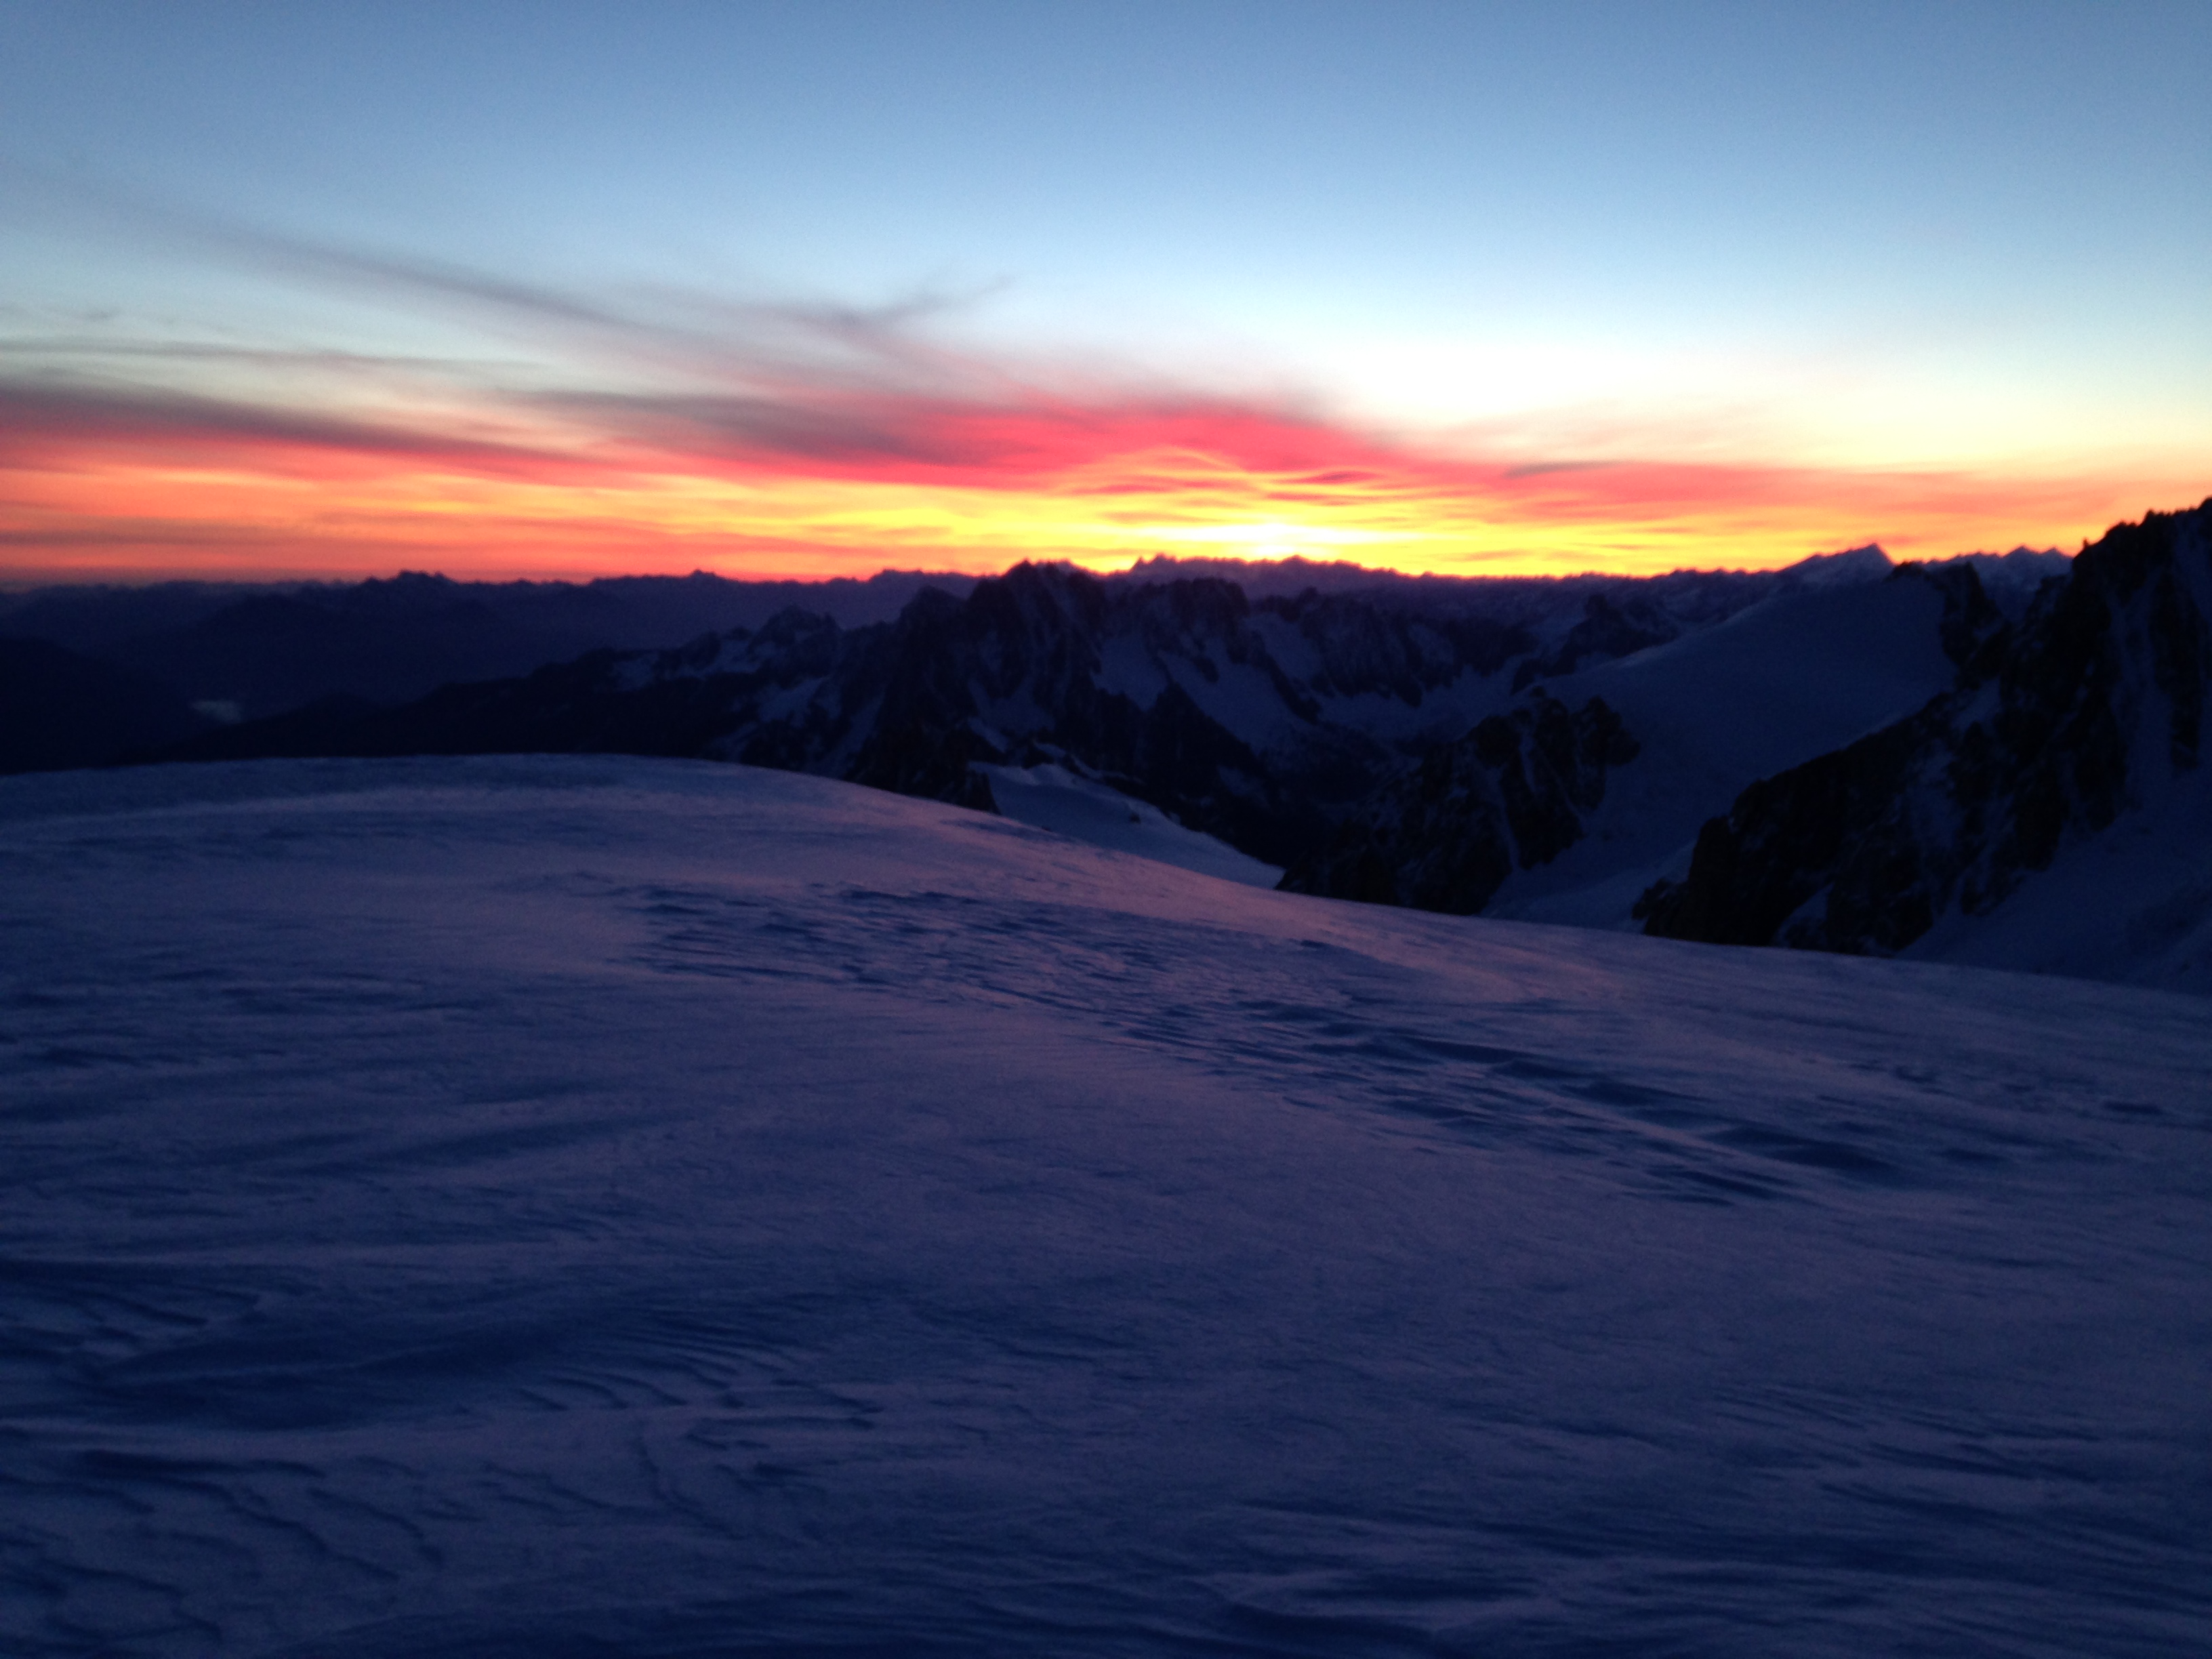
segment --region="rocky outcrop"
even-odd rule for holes
[[[64,587],[0,597],[0,635],[43,640],[161,683],[179,702],[212,702],[234,706],[249,720],[287,713],[334,696],[392,708],[448,685],[513,678],[599,649],[637,650],[714,630],[757,628],[796,604],[851,628],[891,618],[931,580],[966,593],[967,579],[886,571],[865,581],[741,582],[696,572],[687,577],[615,577],[587,582],[463,582],[414,572],[352,584],[166,583],[143,587]]]
[[[978,765],[1059,763],[1110,786],[1272,863],[1309,856],[1339,818],[1406,758],[1384,738],[1326,717],[1328,699],[1395,697],[1412,708],[1435,688],[1494,672],[1531,641],[1511,626],[1478,617],[1406,616],[1310,596],[1277,604],[1261,619],[1234,583],[1196,579],[1144,586],[1108,583],[1065,567],[1023,565],[961,597],[925,589],[891,623],[846,631],[826,617],[788,610],[757,629],[707,635],[669,652],[596,652],[514,679],[448,686],[397,709],[336,700],[209,735],[168,757],[605,750],[712,757],[825,774],[888,789],[987,809],[993,799]],[[1269,646],[1270,630],[1298,644],[1303,674],[1286,668]]]
[[[596,651],[509,679],[447,685],[396,708],[335,700],[201,737],[166,757],[598,750],[724,759],[829,775],[972,807],[993,805],[987,767],[1054,765],[1139,800],[1291,873],[1302,890],[1467,912],[1485,907],[1511,872],[1543,867],[1588,835],[1608,775],[1638,751],[1616,708],[1582,690],[1573,708],[1536,685],[1513,691],[1516,667],[1577,671],[1723,623],[1765,599],[1786,599],[1812,580],[1804,571],[1433,584],[1406,579],[1358,592],[1273,593],[1255,603],[1237,583],[1208,575],[1154,582],[1097,579],[1063,566],[1024,564],[959,596],[925,587],[890,621],[853,629],[798,609],[662,651]],[[1945,591],[1946,639],[1966,660],[2003,624],[1964,569],[1927,577]],[[1867,549],[1814,583],[1880,582],[1891,567]],[[1692,822],[1753,773],[1747,766],[1693,803]]]
[[[1285,890],[1461,914],[1479,912],[1516,868],[1532,868],[1548,863],[1582,836],[1586,816],[1603,801],[1607,769],[1633,759],[1638,750],[1616,714],[1598,698],[1571,712],[1561,702],[1539,692],[1528,702],[1481,720],[1456,742],[1435,747],[1341,828],[1322,854],[1290,869],[1282,883]]]
[[[1745,790],[1727,814],[1704,825],[1686,880],[1655,885],[1637,907],[1648,933],[1677,938],[1886,954],[1910,945],[1945,914],[1986,915],[2070,842],[2105,831],[2124,814],[2154,803],[2201,760],[2212,647],[2212,501],[2194,510],[2118,526],[2078,556],[2067,580],[2045,587],[2016,629],[1963,599],[1954,632],[1963,665],[1958,686],[1905,720]]]
[[[1279,618],[1293,629],[1313,661],[1305,685],[1320,696],[1389,696],[1418,708],[1426,696],[1469,671],[1486,678],[1510,662],[1540,648],[1538,637],[1526,617],[1456,611],[1442,605],[1423,610],[1395,609],[1365,596],[1310,592],[1266,599],[1255,609],[1264,617]]]
[[[1586,601],[1584,616],[1551,650],[1522,661],[1516,670],[1513,685],[1516,691],[1543,679],[1570,675],[1583,664],[1626,655],[1679,636],[1681,625],[1648,600],[1632,599],[1620,605],[1601,593],[1593,593]]]
[[[216,724],[208,714],[192,709],[174,692],[151,678],[40,640],[0,636],[0,775],[104,765],[153,744],[173,743]]]
[[[1285,790],[1281,775],[1295,769],[1295,755],[1264,761],[1253,745],[1205,712],[1172,673],[1160,670],[1158,684],[1121,685],[1104,659],[1115,639],[1129,641],[1149,665],[1170,660],[1202,683],[1218,684],[1230,664],[1263,674],[1291,717],[1312,720],[1311,702],[1285,678],[1243,625],[1248,609],[1241,590],[1219,581],[1181,582],[1120,596],[1079,571],[1025,565],[979,587],[965,604],[933,599],[912,605],[885,637],[862,652],[836,693],[846,728],[862,733],[851,761],[837,769],[852,781],[971,805],[989,806],[988,788],[972,769],[976,763],[1033,764],[1049,758],[1072,766],[1261,857],[1281,856],[1318,828],[1315,810]],[[749,738],[742,758],[759,754],[758,735]]]

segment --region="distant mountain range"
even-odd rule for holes
[[[548,751],[683,755],[801,770],[1054,823],[1110,824],[1120,844],[1188,862],[1208,836],[1309,893],[1743,943],[1969,957],[2023,906],[2066,912],[2083,879],[2123,913],[2066,927],[2047,920],[2021,964],[2212,988],[2212,888],[2195,795],[2212,595],[2202,508],[2118,528],[2078,558],[2026,551],[1899,566],[1871,547],[1771,571],[1547,580],[1405,578],[1333,565],[1153,561],[1116,578],[1035,564],[974,583],[905,573],[820,586],[647,578],[589,584],[456,584],[428,576],[326,589],[45,592],[0,613],[0,634],[35,635],[136,686],[144,735],[118,744],[112,719],[79,744],[78,760]],[[2158,857],[2076,856],[2124,831]],[[164,729],[143,701],[161,684],[173,690]]]
[[[602,649],[508,678],[452,684],[398,706],[337,694],[282,714],[209,731],[165,752],[174,757],[593,750],[703,757],[804,770],[987,809],[996,804],[988,769],[1056,767],[1152,805],[1269,864],[1294,866],[1319,854],[1353,813],[1413,763],[1497,712],[1540,696],[1544,680],[1705,630],[1783,595],[1855,590],[1889,563],[1875,552],[1775,573],[1687,573],[1657,578],[1429,583],[1384,578],[1357,591],[1249,598],[1242,586],[1217,576],[1100,579],[1066,567],[1023,565],[965,593],[925,586],[890,621],[849,627],[821,612],[789,607],[757,626],[710,630],[672,650]]]
[[[335,695],[389,707],[411,701],[445,684],[508,677],[595,649],[660,646],[708,629],[755,627],[794,603],[853,626],[891,617],[925,585],[964,593],[971,578],[887,571],[865,581],[738,582],[714,576],[614,578],[587,582],[461,582],[416,573],[351,584],[163,583],[144,586],[49,587],[0,598],[0,672],[30,679],[60,659],[21,648],[27,641],[69,652],[155,690],[168,707],[122,749],[168,741],[179,720],[190,729],[270,716]],[[87,729],[67,760],[53,760],[54,731],[24,754],[20,730],[0,738],[0,770],[112,761],[118,751],[105,726]],[[82,665],[69,672],[82,678],[98,671]]]

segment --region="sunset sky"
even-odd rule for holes
[[[1000,569],[1026,556],[1112,568],[1156,554],[1304,556],[1467,574],[1771,565],[1875,539],[1900,557],[2061,544],[2212,489],[2212,5],[1991,5],[957,4],[140,5],[0,2],[0,583],[167,576],[575,575],[705,568],[739,576]]]

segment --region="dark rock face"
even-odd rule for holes
[[[1321,666],[1305,681],[1280,666],[1241,588],[1211,578],[1146,586],[1106,583],[1070,568],[1023,565],[959,598],[926,589],[892,623],[844,631],[828,618],[788,610],[753,632],[740,629],[659,653],[597,652],[510,680],[447,686],[398,709],[337,700],[211,734],[171,752],[176,759],[283,755],[603,750],[707,757],[827,774],[890,790],[988,809],[993,799],[978,763],[1065,763],[1271,862],[1309,854],[1341,814],[1404,759],[1384,742],[1323,718],[1322,699],[1378,692],[1416,705],[1433,688],[1494,670],[1529,640],[1510,625],[1477,617],[1413,618],[1309,596],[1276,605],[1271,617],[1296,629]],[[1217,691],[1250,717],[1234,731],[1203,705]]]
[[[1583,836],[1585,816],[1602,801],[1607,769],[1633,759],[1638,750],[1613,711],[1595,697],[1577,711],[1539,692],[1531,702],[1482,720],[1459,741],[1434,748],[1344,825],[1322,854],[1290,869],[1282,885],[1291,890],[1462,914],[1479,912],[1514,870],[1546,865]]]
[[[516,676],[598,649],[631,649],[714,629],[757,625],[800,601],[852,625],[893,617],[924,583],[917,574],[886,572],[863,583],[843,579],[822,584],[735,582],[708,575],[610,578],[585,584],[458,582],[416,572],[349,585],[306,584],[242,587],[220,584],[169,584],[147,589],[52,589],[14,603],[0,595],[0,632],[49,641],[162,682],[180,701],[221,700],[260,719],[339,696],[389,707],[422,697],[443,684]],[[965,579],[939,578],[966,592]]]
[[[1257,610],[1291,624],[1319,662],[1307,685],[1317,695],[1352,696],[1366,693],[1387,693],[1417,708],[1427,695],[1470,669],[1484,678],[1495,673],[1511,659],[1537,649],[1538,641],[1526,621],[1513,617],[1437,610],[1425,613],[1391,610],[1363,595],[1324,594],[1310,591],[1297,596],[1264,599]]]
[[[1311,718],[1310,705],[1281,675],[1243,626],[1248,611],[1242,591],[1223,581],[1191,581],[1120,594],[1081,572],[1025,565],[979,586],[965,604],[934,599],[915,604],[882,639],[860,645],[836,696],[839,715],[827,735],[860,734],[854,758],[837,771],[852,781],[988,809],[990,791],[972,764],[1061,761],[1265,858],[1313,831],[1312,812],[1283,790],[1281,775],[1296,768],[1295,756],[1265,763],[1247,743],[1212,718],[1171,678],[1146,702],[1115,685],[1102,657],[1109,640],[1131,639],[1149,660],[1174,659],[1203,683],[1218,684],[1225,665],[1255,665],[1267,672],[1290,711]],[[760,750],[755,738],[738,754],[752,760]],[[835,764],[835,742],[819,759]]]
[[[151,678],[40,640],[0,637],[0,774],[103,765],[152,745],[179,741],[214,724],[166,687]]]
[[[1300,890],[1465,912],[1483,908],[1510,872],[1546,865],[1584,836],[1610,769],[1638,752],[1617,714],[1598,701],[1575,710],[1529,687],[1498,714],[1513,668],[1577,669],[1713,624],[1792,586],[1790,573],[1680,573],[1656,579],[1382,584],[1358,591],[1278,592],[1255,603],[1237,583],[1206,575],[1158,582],[1097,579],[1065,567],[1024,565],[957,595],[925,586],[890,620],[854,628],[796,608],[665,651],[596,650],[514,678],[450,684],[397,708],[339,697],[213,732],[146,759],[427,753],[610,751],[722,759],[814,773],[974,807],[993,805],[985,766],[1060,764],[1287,870]],[[1946,592],[1946,637],[1961,660],[1984,648],[2002,622],[1965,569],[1928,574]],[[418,631],[422,606],[491,603],[422,578],[348,599],[402,611]]]
[[[1648,600],[1634,599],[1619,605],[1602,593],[1593,593],[1586,602],[1584,616],[1549,653],[1529,658],[1516,669],[1513,684],[1516,691],[1541,679],[1572,674],[1582,664],[1626,655],[1679,636],[1680,626]]]
[[[1915,562],[1900,566],[1889,580],[1921,582],[1935,588],[1942,598],[1944,608],[1939,624],[1939,639],[1948,658],[1963,672],[1982,678],[1995,671],[2009,639],[2005,617],[1986,592],[1972,562],[1960,561],[1936,566]]]
[[[1223,663],[1264,661],[1264,652],[1240,628],[1247,611],[1242,591],[1221,581],[1182,582],[1121,596],[1081,572],[1025,566],[979,586],[965,605],[934,599],[912,606],[884,639],[860,651],[838,697],[842,732],[866,731],[843,777],[903,793],[988,808],[990,791],[971,765],[1061,760],[1243,848],[1274,851],[1305,825],[1297,805],[1285,798],[1275,773],[1247,744],[1204,713],[1172,680],[1146,703],[1110,684],[1101,655],[1107,640],[1133,635],[1148,652],[1186,661],[1201,680],[1218,682]],[[753,759],[757,739],[741,755]]]
[[[1960,684],[1905,721],[1745,790],[1727,815],[1704,826],[1686,879],[1654,886],[1638,905],[1648,933],[1677,938],[1889,954],[1911,943],[1954,907],[1966,915],[1986,914],[2073,839],[2098,833],[2199,762],[2212,646],[2212,553],[2207,553],[2212,503],[2116,527],[2077,558],[2068,580],[2045,588],[2017,630],[1991,623],[1968,595],[1958,610]]]
[[[1911,914],[1918,920],[1890,949],[1925,930],[1934,918],[1923,893],[1905,882],[1918,872],[1911,848],[1869,837],[1871,828],[1890,812],[1911,774],[1921,732],[1915,721],[1891,727],[1745,790],[1726,818],[1711,819],[1699,832],[1689,879],[1679,884],[1662,884],[1646,893],[1636,909],[1648,933],[1729,944],[1769,944],[1796,911],[1868,850],[1879,867],[1874,873],[1893,898],[1880,926]]]

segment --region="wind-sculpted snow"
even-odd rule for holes
[[[1097,850],[1000,818],[803,776],[694,763],[570,758],[276,763],[16,779],[0,786],[0,1650],[21,1655],[1419,1654],[2166,1655],[2199,1647],[2212,1615],[2212,1034],[2195,999],[1938,966],[1737,950],[1304,900]]]

